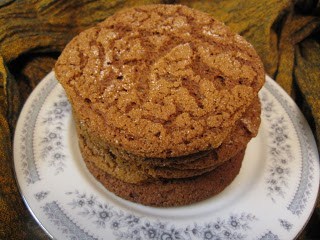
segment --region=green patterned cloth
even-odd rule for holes
[[[275,0],[251,0],[247,1],[233,0],[222,1],[218,0],[186,1],[118,0],[111,1],[105,0],[90,1],[78,0],[63,1],[45,0],[0,0],[0,162],[0,239],[49,239],[33,219],[23,203],[14,178],[12,150],[13,135],[17,119],[22,106],[29,94],[37,84],[52,68],[60,52],[74,35],[111,15],[119,9],[130,6],[153,3],[182,4],[207,12],[225,23],[252,43],[263,60],[267,74],[277,81],[292,97],[300,107],[307,119],[317,140],[318,146],[320,141],[320,3],[316,0],[295,1]],[[306,227],[297,239],[320,239],[320,204],[318,199],[314,214]]]

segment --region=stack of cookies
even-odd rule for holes
[[[260,123],[260,105],[258,93],[264,83],[264,70],[260,59],[252,46],[240,36],[231,32],[223,23],[217,21],[207,14],[179,5],[149,5],[122,10],[98,25],[79,34],[66,47],[56,63],[55,72],[58,80],[64,88],[71,104],[79,138],[80,149],[88,170],[109,190],[123,198],[146,205],[159,206],[175,206],[193,203],[210,197],[220,192],[229,185],[239,172],[247,144],[257,134]]]

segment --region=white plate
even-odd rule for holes
[[[260,94],[262,105],[262,122],[258,136],[249,143],[240,173],[232,183],[222,193],[205,201],[187,206],[175,208],[158,208],[148,207],[126,201],[105,190],[88,172],[83,164],[79,150],[71,110],[63,89],[57,82],[52,71],[35,89],[26,103],[21,113],[16,130],[14,142],[14,161],[16,174],[22,195],[30,211],[45,231],[52,237],[58,239],[221,239],[257,239],[261,240],[292,239],[297,236],[308,220],[314,207],[319,186],[319,158],[313,135],[305,119],[296,105],[284,91],[267,76],[265,85]]]

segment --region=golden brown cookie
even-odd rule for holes
[[[261,110],[260,98],[256,97],[242,117],[242,118],[238,120],[228,136],[218,148],[212,149],[210,151],[200,152],[190,155],[171,158],[143,158],[127,153],[123,150],[121,151],[116,151],[108,146],[104,145],[98,145],[102,148],[105,147],[115,155],[120,157],[128,161],[143,162],[142,164],[146,164],[154,166],[172,167],[176,167],[184,169],[199,169],[211,166],[217,162],[222,162],[229,159],[245,147],[250,140],[257,135],[261,120],[260,118]]]
[[[79,134],[79,142],[80,150],[84,160],[86,163],[90,162],[98,168],[106,172],[112,176],[117,178],[125,182],[132,183],[148,182],[153,181],[160,178],[170,179],[183,178],[197,176],[212,170],[216,167],[222,163],[217,163],[212,166],[200,169],[184,169],[165,167],[159,167],[149,166],[145,164],[144,165],[138,162],[126,161],[114,155],[110,152],[106,151],[102,151],[98,149],[93,145],[88,145],[88,141],[83,137]]]
[[[92,143],[87,135],[86,136],[82,135],[83,131],[79,128],[78,130],[80,142],[80,148],[83,156],[86,162],[91,161],[97,167],[117,178],[125,182],[136,183],[150,181],[161,178],[168,179],[183,178],[197,176],[212,170],[226,161],[233,157],[238,153],[245,148],[250,139],[256,135],[257,133],[260,122],[260,109],[261,109],[259,100],[257,97],[245,114],[242,119],[240,119],[231,133],[223,143],[216,149],[212,150],[204,156],[192,162],[184,162],[182,158],[179,158],[179,162],[175,159],[166,160],[162,159],[156,165],[156,161],[148,160],[140,160],[128,158],[124,159],[120,156],[115,154],[108,148],[103,148]]]
[[[87,168],[96,179],[106,188],[118,196],[128,200],[146,205],[164,207],[178,206],[190,204],[204,200],[218,194],[226,188],[234,179],[239,173],[244,155],[244,150],[236,156],[210,172],[201,175],[197,177],[183,179],[167,180],[160,180],[152,182],[137,184],[126,183],[112,176],[98,168],[91,162],[87,162]]]
[[[256,96],[264,81],[264,70],[260,59],[252,46],[240,36],[231,32],[228,27],[214,19],[209,15],[180,5],[150,5],[123,10],[96,26],[81,33],[68,44],[55,65],[56,77],[63,86],[72,105],[75,115],[91,136],[94,143],[103,143],[114,149],[141,157],[156,158],[165,158],[191,154],[219,147]]]
[[[81,145],[86,145],[81,147],[83,156],[84,156],[86,161],[94,161],[96,165],[111,175],[116,177],[126,182],[130,182],[135,183],[143,181],[148,181],[153,178],[183,178],[200,175],[215,168],[238,153],[240,151],[245,148],[250,139],[257,134],[258,128],[260,121],[260,103],[257,97],[245,114],[242,119],[240,119],[231,133],[226,140],[222,143],[220,147],[211,151],[207,155],[192,162],[183,162],[181,157],[178,162],[172,159],[166,163],[160,161],[158,165],[153,161],[138,161],[135,159],[123,159],[119,156],[114,154],[107,148],[101,148],[91,143],[87,135],[84,137],[80,134]],[[89,154],[90,155],[97,155],[93,158],[89,159],[87,151],[93,152]],[[83,131],[79,130],[78,129],[79,134]]]

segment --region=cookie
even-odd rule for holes
[[[196,177],[183,179],[167,180],[159,180],[152,182],[138,184],[126,183],[110,175],[106,172],[98,168],[91,162],[87,162],[87,167],[90,172],[104,187],[118,196],[133,202],[140,203],[145,205],[163,207],[168,207],[185,205],[195,203],[209,198],[218,194],[226,188],[234,179],[239,173],[244,155],[244,149],[234,157],[220,166],[209,172]]]
[[[236,123],[242,116],[255,97],[262,86],[265,78],[262,63],[253,47],[240,36],[232,32],[226,26],[209,15],[180,5],[150,5],[123,10],[96,26],[81,33],[68,44],[55,65],[55,72],[58,80],[64,88],[71,103],[75,114],[88,133],[92,136],[94,144],[102,143],[119,152],[123,151],[142,158],[166,158],[184,156],[214,149],[220,146],[230,133]]]
[[[96,167],[101,169],[113,176],[125,182],[135,183],[144,182],[159,178],[168,179],[184,178],[201,175],[202,174],[212,170],[226,161],[233,157],[238,153],[245,148],[250,139],[257,134],[258,128],[260,121],[260,108],[261,110],[259,99],[257,99],[252,104],[243,117],[243,118],[238,121],[235,128],[224,142],[218,148],[213,150],[206,155],[192,162],[183,162],[181,157],[179,162],[172,159],[165,164],[161,161],[157,166],[154,161],[147,160],[143,161],[138,161],[135,159],[123,159],[121,156],[113,154],[108,148],[102,148],[91,143],[89,136],[83,136],[80,128],[78,130],[80,141],[80,148],[83,156],[86,162],[91,161]]]
[[[251,138],[257,134],[258,128],[260,121],[260,109],[261,109],[258,97],[252,104],[245,114],[243,118],[238,121],[235,128],[219,148],[213,150],[206,155],[192,162],[183,162],[180,158],[180,162],[177,162],[172,159],[166,164],[163,162],[159,162],[157,166],[154,161],[138,161],[135,159],[123,159],[121,156],[113,154],[111,150],[107,148],[102,148],[93,144],[88,136],[84,136],[80,133],[83,133],[81,129],[78,130],[80,141],[80,148],[83,156],[86,162],[90,161],[99,168],[107,172],[111,175],[125,182],[135,183],[148,181],[161,178],[166,179],[186,178],[200,175],[212,170],[227,160],[233,157],[239,152],[244,149]]]
[[[81,153],[85,162],[90,162],[98,168],[119,179],[125,182],[133,183],[148,182],[161,178],[168,179],[184,178],[189,177],[197,176],[212,170],[216,167],[222,163],[217,162],[213,166],[209,166],[205,168],[197,169],[187,169],[167,167],[153,167],[132,161],[128,162],[106,151],[102,151],[98,149],[93,146],[89,147],[86,139],[79,135],[79,144]]]
[[[171,158],[143,158],[130,154],[123,150],[117,151],[102,142],[103,143],[92,143],[93,137],[87,133],[81,124],[77,121],[79,131],[88,141],[89,145],[94,145],[102,151],[107,151],[116,156],[129,162],[136,162],[143,165],[148,165],[156,167],[176,167],[180,169],[198,169],[210,167],[217,162],[222,162],[231,158],[239,151],[244,148],[251,138],[256,136],[260,125],[260,121],[261,107],[259,98],[257,96],[241,119],[239,119],[230,133],[223,143],[217,148],[209,151],[196,153],[190,155]]]

